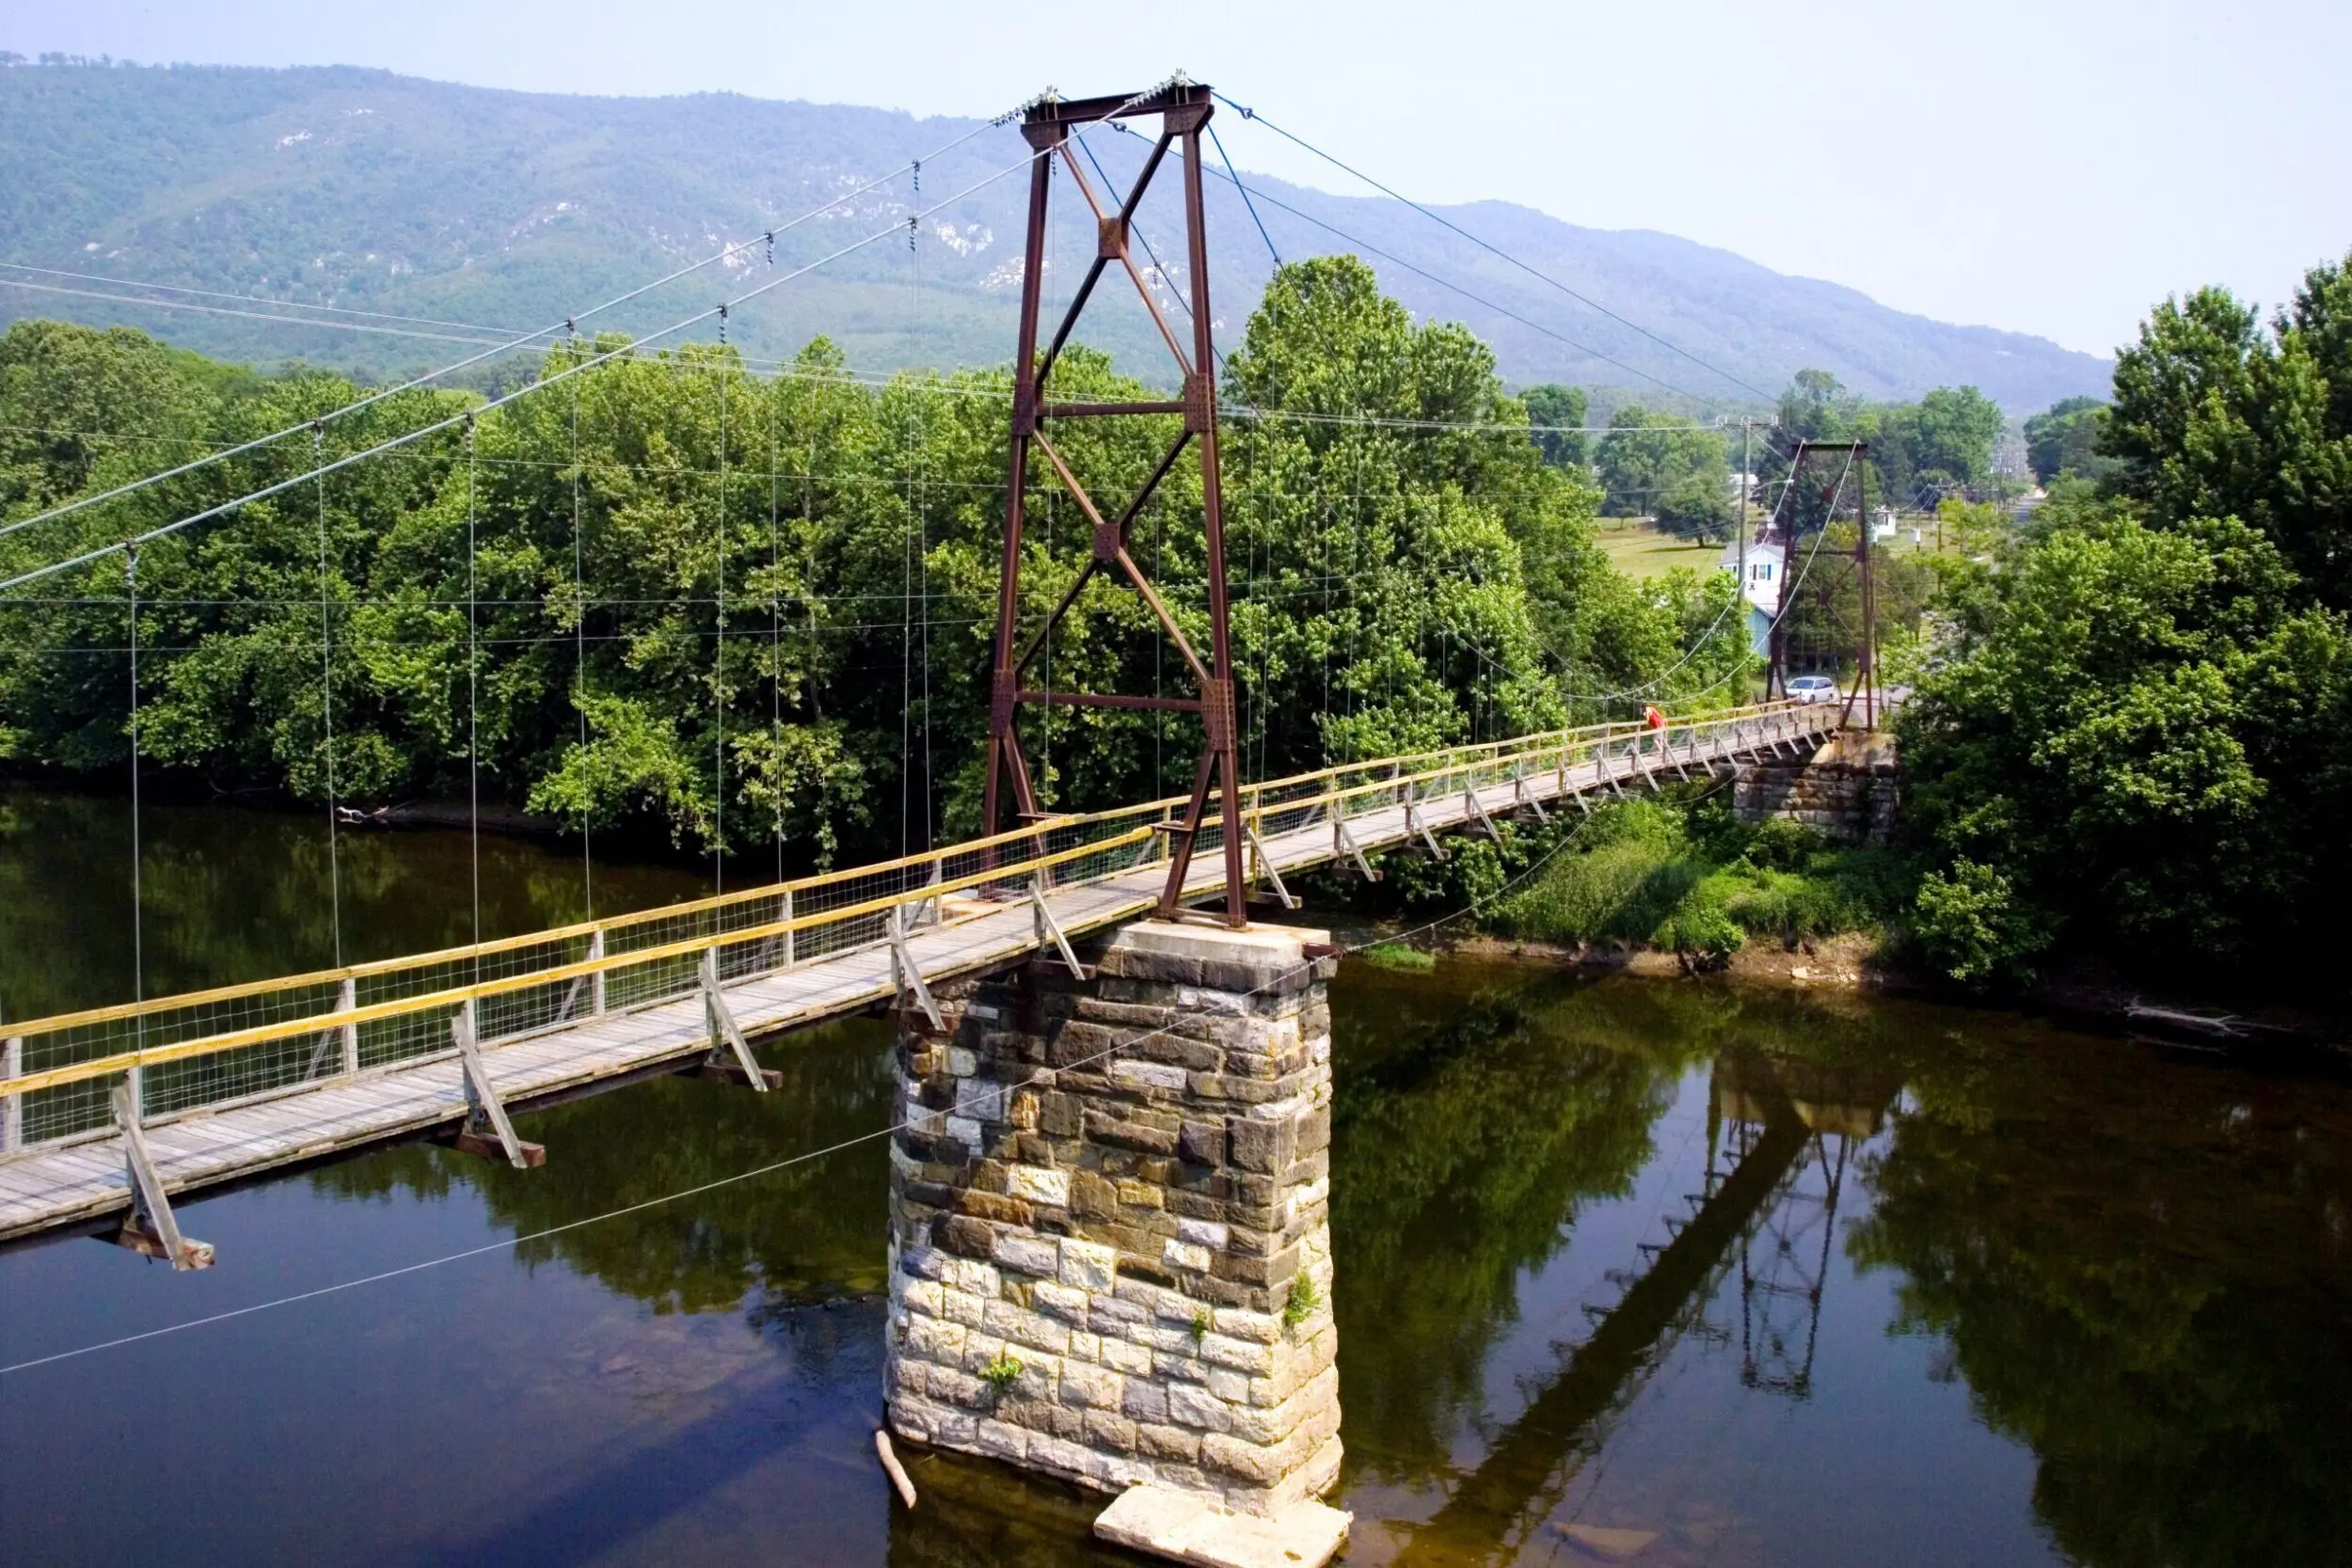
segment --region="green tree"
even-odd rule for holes
[[[1611,515],[1659,515],[1660,503],[1676,483],[1694,477],[1712,485],[1718,496],[1728,496],[1728,473],[1724,437],[1715,431],[1691,428],[1687,418],[1668,413],[1653,414],[1639,404],[1626,404],[1613,413],[1610,432],[1601,438],[1597,456],[1597,472],[1606,493],[1604,511]]]
[[[1545,384],[1528,388],[1521,395],[1531,425],[1554,428],[1534,430],[1534,437],[1546,464],[1554,467],[1581,468],[1588,458],[1586,435],[1573,427],[1584,425],[1589,414],[1589,400],[1584,388],[1555,384]]]
[[[2099,436],[2107,418],[2106,401],[2089,396],[2062,399],[2043,413],[2027,418],[2024,423],[2029,462],[2037,480],[2046,486],[2067,473],[2089,478],[2103,477],[2108,467],[2099,455]]]
[[[2217,287],[2159,305],[2117,361],[2114,403],[2100,446],[2122,463],[2112,488],[2145,503],[2150,518],[2163,525],[2201,516],[2234,515],[2271,537],[2320,603],[2352,610],[2352,260],[2312,268],[2291,302],[2264,327],[2254,310]]]
[[[1949,967],[1978,975],[2022,970],[2050,933],[2064,933],[2151,958],[2250,951],[2267,942],[2294,944],[2307,902],[2344,867],[2344,728],[2352,668],[2341,625],[2320,610],[2297,607],[2295,576],[2275,546],[2238,521],[2201,519],[2161,530],[2112,512],[2058,530],[1996,578],[1997,606],[1947,667],[1928,679],[1901,716],[1912,825],[1954,869],[1923,891],[1924,927]]]

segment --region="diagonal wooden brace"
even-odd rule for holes
[[[712,1049],[698,1066],[697,1075],[748,1085],[759,1093],[782,1087],[782,1072],[760,1068],[719,985],[716,946],[704,950],[698,979]]]
[[[1253,859],[1252,890],[1260,875],[1271,881],[1277,899],[1285,910],[1297,910],[1300,906],[1299,900],[1290,894],[1254,826],[1245,822],[1244,826]]]
[[[1408,838],[1417,832],[1435,859],[1442,863],[1449,859],[1444,849],[1436,839],[1417,810],[1417,803],[1408,794],[1404,803]]]
[[[1465,787],[1463,797],[1467,809],[1465,822],[1475,822],[1490,840],[1498,844],[1503,842],[1498,829],[1477,798],[1474,790]]]
[[[1094,972],[1080,962],[1064,930],[1052,911],[1043,880],[1040,878],[1032,881],[1031,892],[1034,934],[1040,948],[1051,942],[1075,979],[1083,982],[1092,977]]]
[[[1343,815],[1336,815],[1332,816],[1334,860],[1344,858],[1352,860],[1359,872],[1368,883],[1380,880],[1381,873],[1371,865],[1361,849],[1347,830]]]
[[[520,1140],[486,1070],[476,1038],[474,1003],[469,998],[452,1022],[452,1033],[458,1051],[468,1112],[454,1143],[460,1151],[490,1157],[501,1155],[516,1169],[544,1165],[546,1152],[543,1145]]]
[[[1608,749],[1605,741],[1596,754],[1596,766],[1603,782],[1607,784],[1613,793],[1621,800],[1628,799],[1625,792],[1608,764]]]
[[[889,912],[887,929],[891,958],[894,998],[902,1001],[910,991],[932,1031],[944,1033],[946,1027],[943,1017],[907,944],[903,906],[893,906]]]
[[[1548,824],[1549,816],[1539,798],[1531,796],[1526,792],[1524,772],[1514,771],[1515,801],[1521,808],[1531,811],[1539,824]]]
[[[132,1105],[132,1097],[127,1084],[116,1085],[111,1094],[112,1110],[122,1138],[132,1196],[132,1212],[115,1239],[119,1244],[147,1256],[167,1259],[175,1272],[207,1268],[215,1260],[213,1245],[183,1237],[163,1183]]]

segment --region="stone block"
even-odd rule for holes
[[[993,1259],[1001,1267],[1049,1279],[1058,1276],[1059,1251],[1052,1241],[1007,1233],[997,1239]]]
[[[1030,1165],[1016,1165],[1008,1173],[1011,1195],[1041,1204],[1057,1207],[1067,1207],[1070,1202],[1071,1173],[1062,1170],[1043,1169]]]
[[[1142,1121],[1089,1110],[1084,1118],[1085,1136],[1091,1142],[1150,1154],[1171,1155],[1177,1151],[1178,1136],[1174,1130],[1155,1127]]]
[[[934,1221],[931,1231],[931,1243],[941,1249],[966,1259],[988,1259],[993,1256],[997,1234],[990,1223],[968,1215],[948,1214],[940,1216]]]
[[[948,1194],[943,1189],[943,1196],[959,1213],[1008,1226],[1025,1227],[1032,1223],[1032,1207],[1025,1201],[971,1188],[967,1188]]]
[[[1163,1243],[1162,1259],[1167,1265],[1174,1269],[1196,1272],[1205,1272],[1210,1268],[1212,1260],[1209,1250],[1201,1245],[1169,1238]]]
[[[1168,1419],[1168,1394],[1167,1388],[1129,1376],[1123,1383],[1120,1409],[1124,1415],[1139,1422],[1163,1423]]]
[[[1107,1074],[1115,1084],[1127,1088],[1168,1094],[1182,1094],[1186,1088],[1189,1075],[1186,1068],[1179,1064],[1130,1059],[1113,1060]]]
[[[1082,1325],[1089,1321],[1089,1297],[1087,1292],[1049,1281],[1040,1281],[1030,1289],[1033,1306],[1040,1313],[1060,1319],[1069,1323]]]
[[[966,1331],[965,1325],[925,1314],[914,1314],[907,1319],[905,1345],[910,1354],[927,1358],[955,1362],[960,1361],[963,1353]]]
[[[1210,1248],[1224,1248],[1231,1239],[1229,1228],[1224,1223],[1186,1218],[1178,1221],[1178,1237],[1181,1241]]]
[[[1255,1376],[1271,1375],[1275,1367],[1276,1358],[1274,1345],[1232,1338],[1214,1332],[1201,1336],[1197,1352],[1202,1359],[1218,1366]]]
[[[1057,1277],[1064,1284],[1085,1291],[1107,1291],[1116,1290],[1116,1251],[1111,1247],[1074,1239],[1063,1239],[1058,1243]]]
[[[1085,1411],[1084,1429],[1088,1441],[1099,1449],[1108,1449],[1119,1454],[1133,1454],[1136,1447],[1137,1423],[1109,1408],[1089,1408]]]
[[[1125,1380],[1120,1374],[1096,1367],[1066,1362],[1061,1367],[1058,1394],[1063,1404],[1084,1409],[1120,1410],[1122,1406]]]
[[[1241,1341],[1273,1344],[1281,1338],[1285,1325],[1279,1316],[1270,1313],[1227,1308],[1213,1312],[1213,1328],[1216,1333]]]
[[[1005,1421],[991,1418],[978,1421],[974,1439],[974,1447],[984,1455],[1017,1464],[1025,1461],[1030,1434],[1026,1430]]]
[[[1176,1424],[1221,1433],[1232,1429],[1232,1417],[1227,1406],[1203,1386],[1187,1384],[1175,1384],[1168,1389],[1168,1406],[1170,1419]]]
[[[1120,1206],[1148,1209],[1158,1209],[1164,1207],[1165,1200],[1161,1189],[1152,1183],[1130,1180],[1121,1180],[1115,1184],[1116,1199]]]
[[[1198,1461],[1201,1452],[1201,1437],[1199,1433],[1173,1426],[1138,1420],[1136,1450],[1140,1454],[1154,1458],[1191,1462]]]
[[[1068,1342],[1068,1326],[1041,1313],[1001,1300],[989,1304],[982,1322],[988,1331],[1022,1347],[1021,1356],[1025,1361],[1031,1358],[1027,1352],[1066,1353]]]

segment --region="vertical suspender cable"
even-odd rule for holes
[[[469,810],[472,941],[477,946],[483,941],[481,890],[479,804],[478,689],[478,594],[476,544],[478,503],[477,425],[469,410],[464,423],[467,464],[468,510],[466,526],[468,616],[467,695],[469,734]],[[480,983],[480,957],[477,951],[472,959],[473,980]]]
[[[139,716],[138,548],[135,545],[125,552],[129,617],[128,641],[130,688],[129,720],[131,810],[131,887],[133,903],[135,1002],[144,1002],[142,845]],[[143,1116],[144,1107],[140,1068],[133,1068],[128,1075],[134,1116]],[[144,1049],[144,1010],[134,1016],[135,1046]]]
[[[727,501],[728,392],[732,377],[724,356],[726,309],[723,304],[720,312],[721,354],[719,363],[717,537],[714,675],[714,810],[713,845],[715,892],[724,892],[724,803],[727,791],[725,754],[726,686],[724,654],[726,626]]]
[[[584,552],[580,431],[580,382],[576,376],[570,380],[569,433],[571,454],[572,549],[574,572],[575,657],[574,698],[580,747],[584,755],[590,743],[586,704],[585,620],[588,608],[584,588]],[[583,889],[583,919],[595,919],[590,812],[583,808],[581,815],[581,837]],[[575,332],[568,342],[569,357],[575,361],[580,356]]]
[[[330,903],[334,967],[342,967],[343,956],[340,919],[340,878],[333,716],[331,625],[326,505],[323,464],[324,421],[313,421],[313,467],[321,469],[317,484],[317,508],[322,659],[322,715],[329,852]]]
[[[780,543],[778,502],[778,412],[786,383],[781,373],[771,384],[768,396],[771,562],[770,580],[771,728],[770,766],[777,770],[773,780],[775,877],[778,882],[785,880],[783,796],[781,785],[781,715],[784,669],[781,657]]]

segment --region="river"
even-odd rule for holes
[[[2352,1087],[2340,1073],[2173,1051],[2007,1012],[1445,959],[1432,974],[1344,965],[1335,987],[1334,1248],[1352,1563],[2300,1565],[2346,1560],[2352,1513]],[[0,1250],[0,1366],[323,1291],[321,1294],[0,1376],[0,1558],[10,1563],[952,1564],[1110,1561],[1086,1536],[1099,1499],[946,1455],[913,1459],[920,1507],[894,1504],[869,1443],[879,1408],[886,1164],[875,1140],[689,1198],[602,1216],[881,1128],[892,1104],[886,1032],[861,1020],[770,1045],[782,1094],[666,1078],[519,1118],[549,1162],[526,1173],[422,1145],[388,1148],[186,1202],[183,1225],[220,1250],[215,1270],[183,1275],[87,1239]],[[472,847],[460,832],[344,835],[337,918],[316,823],[211,805],[148,814],[141,980],[129,961],[128,842],[118,803],[21,792],[0,797],[0,997],[10,1017],[329,960],[337,932],[352,958],[463,939],[474,927]],[[483,843],[485,934],[576,916],[586,904],[578,845]],[[598,907],[663,902],[704,890],[691,869],[596,863]]]

